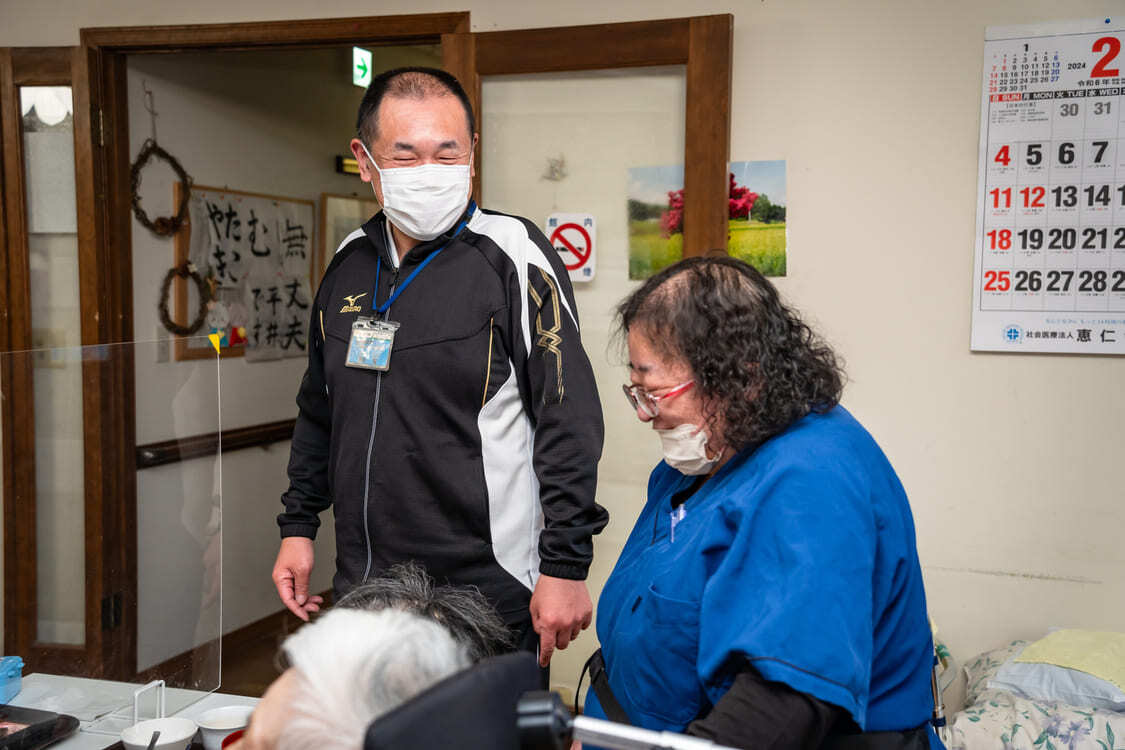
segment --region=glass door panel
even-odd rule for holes
[[[19,89],[29,263],[30,308],[33,346],[39,351],[30,363],[33,371],[34,409],[38,611],[37,640],[43,643],[82,645],[85,641],[85,581],[83,387],[81,359],[60,356],[68,347],[80,344],[80,330],[73,104],[70,86],[24,86]]]

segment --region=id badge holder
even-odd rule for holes
[[[346,361],[348,367],[381,371],[387,371],[389,367],[395,333],[400,324],[392,321],[378,321],[371,318],[357,317],[353,323]]]

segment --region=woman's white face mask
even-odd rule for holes
[[[463,213],[468,203],[471,178],[471,163],[463,165],[427,164],[410,167],[379,169],[365,145],[360,143],[379,176],[383,195],[383,209],[391,223],[408,236],[421,241],[429,241],[449,230]]]
[[[721,457],[721,452],[713,458],[708,457],[707,446],[707,437],[702,428],[690,423],[685,423],[669,429],[656,429],[655,431],[661,439],[664,457],[668,465],[686,475],[695,476],[708,474],[718,462]]]

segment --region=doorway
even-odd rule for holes
[[[74,64],[78,106],[75,122],[77,192],[80,204],[78,235],[89,249],[92,319],[99,322],[82,341],[91,343],[150,341],[151,351],[125,350],[97,386],[100,402],[98,498],[105,508],[86,529],[104,542],[94,555],[105,574],[99,598],[121,613],[97,658],[102,674],[131,679],[162,651],[141,658],[145,580],[163,580],[143,559],[137,532],[155,508],[145,475],[164,466],[197,462],[192,481],[202,488],[213,481],[207,468],[221,446],[228,468],[251,457],[283,476],[290,418],[262,420],[249,397],[240,405],[224,395],[222,423],[211,428],[160,433],[171,413],[153,368],[181,365],[156,361],[166,356],[154,323],[154,281],[172,265],[167,242],[144,235],[132,216],[130,167],[141,145],[150,135],[171,146],[180,135],[193,139],[171,149],[200,185],[221,190],[315,201],[319,192],[349,198],[367,188],[318,161],[289,188],[280,172],[296,170],[261,145],[296,133],[291,119],[301,119],[300,98],[278,83],[301,55],[332,67],[354,43],[373,50],[376,60],[393,58],[395,48],[407,48],[455,73],[463,81],[486,128],[490,112],[482,110],[482,79],[601,70],[679,66],[683,97],[681,110],[686,189],[684,254],[697,254],[725,246],[732,17],[724,16],[581,27],[472,33],[467,12],[429,15],[246,24],[84,30]],[[171,171],[160,165],[145,169],[140,195],[155,214],[170,202]],[[240,474],[227,470],[222,478],[228,500],[222,516],[224,530],[261,528],[262,518],[242,511],[229,501]],[[266,89],[240,96],[248,84],[246,77],[223,80],[221,63],[238,61],[263,69]],[[288,627],[282,617],[247,607],[244,629],[265,633]],[[246,132],[220,134],[217,123],[256,97]],[[254,365],[224,358],[218,365],[225,383],[250,382]],[[326,114],[324,140],[342,139],[337,152],[342,153],[351,127],[350,118]],[[148,518],[191,517],[197,529],[211,523],[198,508],[187,514],[182,501],[170,500],[170,510]],[[21,456],[5,453],[5,509],[27,488],[8,485]],[[296,360],[277,363],[279,390],[301,370]],[[247,567],[228,535],[226,568]],[[19,654],[25,642],[9,640],[19,631],[5,628],[6,651]],[[240,168],[233,178],[215,168],[222,156]],[[193,129],[190,114],[205,114],[207,126]],[[228,594],[251,600],[225,576]],[[591,52],[580,61],[572,57],[575,44]],[[263,400],[292,404],[292,393]],[[227,617],[220,628],[227,634],[233,622]],[[12,526],[5,525],[6,554]],[[264,515],[272,517],[276,493]],[[478,196],[491,190],[477,183]]]

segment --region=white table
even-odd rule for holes
[[[34,673],[22,677],[21,692],[10,701],[10,705],[68,714],[80,719],[80,728],[74,735],[52,746],[61,750],[100,750],[117,742],[123,729],[132,724],[133,694],[142,685],[112,681]],[[221,706],[255,706],[259,698],[166,687],[166,714],[197,720],[202,713]],[[142,718],[152,718],[155,714],[155,690],[142,696]]]

